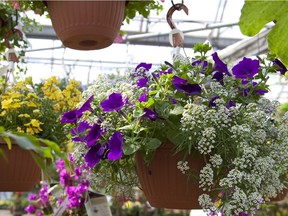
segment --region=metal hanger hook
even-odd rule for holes
[[[188,8],[182,3],[177,3],[179,4],[174,4],[168,11],[166,17],[167,22],[171,28],[171,29],[175,29],[176,27],[175,23],[172,20],[172,16],[175,10],[179,11],[183,9],[187,16],[188,14]]]

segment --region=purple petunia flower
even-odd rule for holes
[[[79,119],[82,115],[83,113],[83,112],[87,111],[91,111],[92,110],[91,105],[92,100],[93,102],[94,96],[93,94],[80,108],[77,113]]]
[[[147,102],[147,97],[148,91],[144,92],[146,93],[141,94],[139,98],[138,99],[139,102]]]
[[[173,104],[177,104],[177,102],[175,98],[171,98],[171,103]]]
[[[200,59],[197,60],[192,62],[191,65],[195,67],[200,67],[200,65],[202,69],[205,70],[208,66],[208,62],[204,60],[204,61]]]
[[[76,109],[66,112],[62,115],[61,122],[62,123],[76,123],[79,118],[83,115],[83,112],[90,110],[91,110],[91,103],[93,100],[94,96],[93,95],[78,109]]]
[[[228,109],[232,107],[235,107],[236,106],[234,102],[231,100],[229,100],[226,106]]]
[[[246,79],[247,78],[253,78],[254,75],[258,73],[260,69],[260,65],[259,60],[255,59],[256,60],[253,60],[249,58],[244,57],[239,63],[232,68],[232,72],[236,78]]]
[[[172,83],[177,90],[180,91],[184,92],[185,94],[189,94],[193,95],[197,94],[201,94],[201,87],[197,84],[192,84],[188,83],[188,81],[177,76],[174,76],[172,82]]]
[[[100,126],[101,125],[95,124],[91,127],[91,128],[87,135],[85,139],[86,142],[88,147],[89,147],[93,146],[96,142],[101,136],[102,133],[103,135],[103,131]]]
[[[76,123],[78,119],[77,114],[77,110],[73,110],[63,113],[61,120],[61,123]]]
[[[148,78],[144,77],[142,78],[141,78],[137,81],[137,85],[139,88],[146,87],[146,86],[148,82]]]
[[[286,71],[287,73],[287,68],[285,66],[279,59],[275,58],[274,62],[273,60],[273,65],[276,65],[277,66],[276,71],[279,71],[281,75],[285,75]]]
[[[78,127],[71,130],[71,134],[73,135],[72,140],[76,142],[84,142],[85,140],[85,135],[86,135],[85,133],[87,129],[91,128],[91,127],[88,122],[84,121],[83,121],[79,123]]]
[[[213,79],[219,82],[223,85],[224,83],[223,82],[224,74],[221,72],[216,71],[216,72],[213,73],[212,79]]]
[[[212,54],[212,58],[213,58],[215,64],[214,65],[214,71],[220,72],[229,76],[231,76],[231,75],[228,70],[227,66],[224,62],[219,59],[217,52],[216,52]]]
[[[138,64],[135,69],[135,73],[136,71],[137,73],[138,69],[143,68],[148,71],[151,69],[152,65],[153,64],[148,64],[143,62],[139,64]]]
[[[109,97],[109,98],[103,101],[100,105],[103,109],[103,112],[110,112],[118,110],[119,110],[128,102],[127,98],[125,101],[121,93],[112,93]]]
[[[122,153],[123,143],[124,142],[122,134],[120,132],[116,131],[112,136],[108,142],[108,145],[109,151],[107,156],[108,160],[115,161],[113,160],[117,160],[122,157],[123,151]]]
[[[144,108],[145,115],[144,113],[143,117],[148,118],[153,121],[156,121],[159,117],[157,113],[148,108]]]
[[[29,214],[33,214],[36,208],[34,208],[36,207],[32,205],[28,205],[25,209],[25,211]]]
[[[208,105],[210,107],[215,107],[218,105],[214,102],[221,97],[217,96],[219,95],[213,97],[209,100]]]
[[[254,92],[259,95],[263,95],[267,93],[268,91],[269,90],[258,89]]]
[[[161,75],[164,74],[162,75],[171,74],[173,70],[173,68],[170,68],[166,71],[161,71],[160,70],[159,75]]]
[[[185,93],[185,94],[196,95],[200,95],[201,93],[201,87],[197,84],[191,84],[187,83],[189,84],[174,84],[175,88],[179,91],[181,91]]]
[[[177,84],[186,84],[188,81],[177,76],[173,76],[172,84],[174,85]]]
[[[239,216],[250,216],[250,214],[242,212],[237,215]]]
[[[88,150],[88,151],[84,157],[85,161],[86,161],[88,166],[90,167],[94,167],[101,159],[103,159],[106,148],[107,148],[106,145],[103,145],[97,144],[93,146]]]

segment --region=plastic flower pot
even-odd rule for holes
[[[126,1],[120,1],[47,1],[48,10],[52,23],[54,29],[57,35],[64,45],[67,47],[78,50],[95,50],[105,48],[111,45],[117,36],[124,18],[125,6]]]
[[[288,189],[286,188],[280,192],[276,197],[270,199],[272,203],[273,202],[278,202],[284,200],[288,193]]]
[[[150,163],[146,165],[140,153],[136,153],[136,169],[140,184],[140,186],[151,206],[158,208],[179,209],[201,209],[198,202],[198,197],[204,192],[199,187],[198,180],[191,178],[190,179],[177,168],[177,163],[184,160],[182,154],[175,154],[175,146],[169,142],[165,142],[161,147],[157,149]],[[186,159],[190,168],[189,170],[194,172],[195,176],[199,176],[199,172],[206,162],[197,154]]]
[[[0,138],[0,147],[4,152],[8,160],[4,160],[4,158],[0,156],[0,191],[7,191],[18,192],[31,191],[36,183],[40,181],[41,174],[41,170],[33,158],[30,152],[21,148],[14,142],[12,142],[12,148],[13,149],[9,150],[6,143]]]

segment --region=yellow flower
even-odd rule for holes
[[[34,131],[31,127],[27,127],[29,128],[26,128],[26,133],[30,135],[34,135]]]
[[[6,114],[6,110],[3,110],[0,114],[0,116],[5,116]]]
[[[26,100],[28,100],[32,98],[38,99],[39,98],[37,94],[35,93],[28,93],[25,99]]]
[[[9,109],[10,108],[12,103],[12,99],[11,98],[9,99],[4,100],[1,102],[2,108],[3,109]]]
[[[33,113],[37,114],[41,114],[39,109],[35,109],[34,108]]]
[[[25,104],[29,107],[37,107],[41,105],[32,101],[30,101]]]
[[[124,208],[131,209],[133,206],[133,202],[131,201],[126,201],[124,204]]]
[[[17,127],[17,132],[22,133],[24,133],[23,129],[21,127]]]
[[[21,114],[17,116],[21,118],[22,117],[26,118],[30,118],[30,115],[26,113],[25,114]]]
[[[29,134],[32,134],[31,129],[33,130],[33,135],[34,133],[38,133],[43,130],[40,127],[41,123],[42,125],[43,123],[36,119],[30,119],[32,120],[28,123],[27,123],[23,125],[27,127],[26,132],[28,133],[29,131]]]
[[[10,98],[11,99],[3,100],[1,104],[2,104],[2,109],[16,109],[21,107],[22,103],[19,99],[14,99],[14,100]]]
[[[49,78],[48,77],[47,82],[55,83],[53,84],[59,84],[59,82],[57,78],[55,77],[57,76],[53,76]]]
[[[214,205],[218,208],[221,204],[222,202],[220,198],[218,201],[214,202]]]
[[[36,119],[32,119],[31,122],[30,122],[33,127],[40,128],[40,125],[43,124],[43,123]]]
[[[18,92],[11,92],[10,97],[12,99],[17,99],[23,96],[23,94],[21,94]]]

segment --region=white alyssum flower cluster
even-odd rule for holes
[[[220,100],[216,100],[216,106],[211,108],[205,105],[193,103],[187,104],[184,108],[183,115],[181,120],[182,126],[182,131],[188,134],[192,139],[187,140],[193,146],[200,151],[198,152],[209,160],[200,172],[199,181],[199,186],[205,191],[214,191],[208,200],[208,194],[199,197],[199,201],[203,208],[211,208],[211,200],[215,202],[215,198],[213,193],[223,193],[224,195],[218,203],[222,212],[226,215],[244,212],[255,213],[262,203],[277,195],[281,191],[285,188],[283,179],[287,177],[288,161],[287,157],[288,153],[288,127],[287,114],[281,120],[277,114],[277,102],[271,102],[266,99],[261,99],[258,104],[252,103],[246,106],[236,106],[228,108]]]
[[[178,161],[177,165],[177,169],[178,169],[182,172],[180,173],[186,174],[187,172],[190,168],[188,164],[188,161]]]

